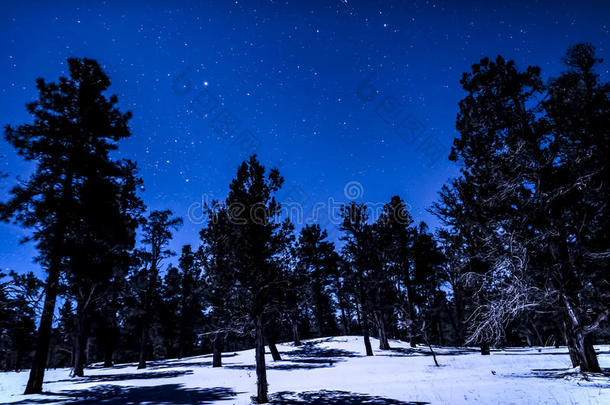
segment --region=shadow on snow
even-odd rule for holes
[[[267,363],[267,369],[276,370],[318,369],[319,368],[332,367],[337,363],[343,361],[342,358],[349,357],[363,357],[354,352],[338,349],[322,348],[315,345],[323,341],[317,340],[312,342],[306,342],[301,346],[294,350],[287,352],[280,352],[284,360]],[[222,367],[229,369],[255,370],[255,366],[251,363],[246,365],[226,365]]]
[[[53,381],[49,381],[46,383],[69,382],[77,384],[85,383],[117,381],[138,380],[168,378],[172,378],[192,374],[193,370],[184,370],[180,371],[154,372],[129,373],[117,374],[105,374],[86,376],[77,378],[65,379]]]
[[[315,369],[329,367],[333,367],[333,362],[325,361],[319,363],[309,364],[299,364],[300,362],[296,361],[288,360],[288,364],[283,362],[278,364],[278,362],[268,363],[266,365],[266,370],[284,370],[282,371],[296,370]],[[244,370],[253,371],[256,369],[255,365],[227,365],[222,367],[226,369]],[[310,363],[304,361],[302,363]]]
[[[286,356],[291,357],[299,357],[307,359],[310,358],[331,358],[354,357],[363,357],[363,356],[355,352],[339,349],[324,348],[316,346],[319,341],[313,342],[307,342],[300,346],[296,349],[285,353]]]
[[[146,403],[147,404],[174,404],[178,405],[195,404],[208,404],[216,401],[233,399],[238,393],[231,389],[223,387],[205,388],[184,388],[178,384],[168,384],[148,387],[125,387],[113,385],[106,385],[97,387],[84,391],[63,391],[56,393],[45,393],[49,398],[30,399],[19,402],[15,404],[44,404],[60,402],[64,404],[77,405],[94,404],[117,405]]]
[[[271,395],[270,400],[270,404],[282,404],[286,405],[299,404],[330,405],[418,405],[429,404],[426,402],[406,402],[382,397],[366,395],[343,391],[331,391],[324,390],[320,391],[314,391],[297,393],[291,392],[279,392]]]
[[[432,352],[428,349],[418,348],[392,348],[382,353],[376,353],[377,356],[397,357],[410,356],[432,356]],[[437,357],[442,356],[451,356],[464,355],[476,353],[480,352],[478,349],[458,348],[448,350],[444,349],[441,351],[437,351],[438,349],[435,350],[435,354]]]

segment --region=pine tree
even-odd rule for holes
[[[164,276],[160,293],[161,303],[160,307],[155,309],[159,317],[161,335],[163,342],[164,353],[163,357],[170,358],[177,357],[180,349],[180,341],[179,337],[182,314],[181,301],[182,301],[181,278],[180,269],[170,264]]]
[[[301,231],[295,251],[297,263],[296,268],[297,278],[294,282],[295,288],[302,287],[296,296],[301,300],[307,300],[313,311],[317,336],[333,336],[337,331],[336,319],[334,314],[335,308],[330,291],[331,286],[339,259],[332,242],[327,241],[327,232],[321,229],[318,224],[304,226]]]
[[[181,358],[194,352],[197,337],[196,333],[202,324],[203,316],[203,300],[201,284],[199,273],[199,261],[196,254],[189,245],[183,245],[178,267],[170,266],[164,276],[161,294],[162,307],[158,309],[165,351],[164,357],[176,357]]]
[[[62,365],[66,366],[66,363],[69,367],[73,367],[74,343],[74,327],[75,317],[73,304],[71,299],[65,299],[64,304],[60,307],[58,320],[57,331],[59,351],[65,354],[69,354],[68,361]]]
[[[342,207],[341,212],[343,220],[341,230],[346,233],[343,237],[345,244],[342,250],[345,262],[351,267],[349,284],[352,284],[360,311],[360,326],[362,330],[365,346],[367,356],[373,356],[373,353],[370,341],[369,324],[369,320],[372,303],[371,301],[372,269],[375,264],[371,262],[372,255],[369,253],[374,252],[375,247],[373,243],[372,227],[367,223],[368,215],[366,205],[353,202],[348,205]]]
[[[0,366],[5,371],[11,370],[20,371],[22,367],[31,365],[31,349],[34,345],[36,329],[35,322],[39,293],[43,283],[31,273],[20,275],[11,270],[6,281],[2,280],[0,292]],[[6,274],[0,273],[0,279],[4,278]]]
[[[140,345],[138,369],[146,368],[146,360],[149,341],[149,325],[152,319],[154,304],[159,302],[160,292],[160,282],[159,275],[162,261],[175,253],[166,248],[172,237],[172,231],[178,229],[182,223],[182,218],[173,218],[173,213],[169,210],[151,212],[143,225],[143,242],[148,250],[141,250],[143,265],[137,275],[140,310]]]
[[[209,216],[207,226],[199,232],[202,242],[200,254],[204,271],[202,283],[203,287],[203,300],[209,308],[210,334],[213,341],[213,367],[222,367],[222,362],[223,339],[231,332],[243,333],[245,322],[238,317],[239,304],[236,300],[237,296],[236,291],[237,286],[235,276],[230,267],[231,259],[230,255],[232,228],[227,208],[214,203],[212,207],[207,207]]]
[[[445,260],[444,279],[451,284],[453,293],[454,327],[457,337],[457,343],[462,344],[467,340],[468,328],[465,321],[474,317],[474,311],[482,305],[486,290],[481,282],[492,267],[491,259],[486,253],[486,229],[479,213],[477,198],[474,191],[475,186],[463,179],[459,178],[452,181],[451,186],[443,186],[440,193],[440,200],[434,204],[431,210],[442,222],[447,228],[439,236],[443,246]],[[489,354],[488,343],[494,337],[488,336],[480,341],[482,354]]]
[[[413,261],[414,301],[419,310],[420,335],[428,341],[428,336],[437,335],[441,344],[443,339],[441,315],[446,307],[446,297],[441,288],[442,279],[441,274],[441,266],[444,259],[436,241],[424,222],[420,222],[415,230],[413,244],[411,248]]]
[[[193,349],[196,343],[197,331],[202,323],[203,315],[203,310],[202,305],[203,301],[201,279],[201,268],[200,261],[196,253],[192,249],[190,245],[183,245],[182,252],[179,260],[180,278],[180,312],[178,332],[178,343],[179,345],[178,356],[192,355]]]
[[[412,227],[413,220],[404,201],[398,196],[393,196],[390,201],[385,205],[376,225],[379,241],[379,250],[383,255],[383,265],[387,267],[387,273],[383,277],[391,281],[401,291],[394,296],[396,302],[388,301],[386,307],[395,305],[399,308],[402,324],[406,325],[408,338],[412,347],[415,347],[418,334],[416,319],[416,310],[415,289],[413,271],[413,242],[415,233]],[[383,312],[387,313],[387,309]]]
[[[143,206],[137,194],[137,187],[141,182],[136,176],[136,167],[131,161],[112,164],[91,165],[97,169],[87,173],[82,183],[77,187],[79,198],[76,211],[80,220],[67,242],[67,255],[69,259],[67,270],[67,279],[72,297],[76,301],[74,375],[83,377],[85,361],[84,353],[88,335],[88,319],[100,302],[104,300],[107,291],[116,277],[122,277],[125,273],[129,253],[135,246],[135,233]]]
[[[234,272],[233,279],[239,284],[235,291],[242,306],[242,313],[247,315],[254,326],[257,381],[257,400],[260,404],[268,402],[264,336],[265,315],[273,301],[277,299],[281,285],[286,282],[281,278],[281,267],[278,263],[278,255],[285,249],[286,236],[277,218],[280,211],[280,204],[275,200],[274,195],[284,182],[277,169],[272,169],[267,173],[254,154],[247,162],[243,162],[238,169],[236,178],[230,183],[230,191],[226,201],[231,228],[231,266]]]
[[[594,47],[589,43],[574,45],[568,49],[563,60],[567,68],[559,77],[550,81],[548,88],[548,97],[542,104],[548,116],[551,135],[546,163],[539,174],[541,200],[546,213],[536,225],[541,229],[545,245],[554,264],[552,276],[559,303],[564,309],[564,319],[568,344],[573,365],[580,367],[581,371],[601,371],[592,343],[593,335],[610,315],[610,294],[607,286],[610,281],[608,232],[610,221],[608,203],[610,194],[608,161],[610,156],[610,83],[601,82],[596,70],[602,60],[597,58]]]
[[[103,94],[111,83],[96,61],[88,59],[68,59],[70,78],[61,77],[57,83],[48,83],[41,79],[37,80],[39,99],[26,105],[28,112],[34,116],[34,123],[21,125],[17,128],[6,127],[5,139],[16,148],[18,154],[37,163],[36,169],[29,179],[11,190],[11,199],[1,207],[4,219],[13,218],[26,227],[34,228],[32,239],[36,241],[39,252],[38,259],[48,274],[45,286],[45,299],[37,337],[36,352],[25,394],[40,393],[50,345],[51,327],[60,275],[65,268],[67,253],[66,241],[78,224],[77,203],[79,198],[77,187],[97,165],[103,166],[111,163],[109,152],[117,148],[116,142],[130,135],[127,123],[131,116],[130,112],[123,115],[116,107],[117,96],[106,98]]]
[[[471,258],[485,264],[481,271],[466,273],[467,278],[477,293],[473,298],[470,339],[485,343],[502,339],[510,322],[536,309],[563,315],[572,362],[583,371],[600,371],[590,337],[609,315],[605,285],[607,281],[607,207],[606,169],[609,109],[609,84],[600,83],[593,70],[598,61],[591,46],[584,44],[570,48],[565,59],[569,70],[545,86],[541,80],[539,67],[530,67],[522,71],[500,57],[493,62],[485,58],[463,77],[462,84],[468,95],[461,102],[457,126],[461,136],[455,140],[451,158],[465,163],[460,178],[453,183],[453,192],[446,188],[441,195],[442,203],[435,210],[459,228],[452,234],[458,244],[468,244]]]

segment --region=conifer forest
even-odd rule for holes
[[[458,6],[455,2],[275,1],[195,2],[186,0],[173,3],[7,4],[3,12],[1,105],[0,191],[0,404],[206,404],[210,403],[335,404],[589,404],[610,402],[610,98],[608,5],[602,2],[474,2]]]

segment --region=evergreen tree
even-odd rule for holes
[[[179,347],[178,356],[181,357],[191,355],[196,344],[197,332],[202,323],[203,315],[203,310],[202,305],[203,301],[200,268],[201,269],[200,261],[196,253],[192,249],[190,245],[183,245],[182,252],[179,260],[180,280],[180,312],[178,332],[178,341]]]
[[[88,320],[98,304],[104,300],[107,292],[116,277],[122,277],[126,274],[128,256],[135,244],[135,233],[143,206],[137,194],[137,187],[141,182],[135,175],[136,167],[131,161],[105,166],[101,164],[92,166],[98,168],[88,173],[78,188],[80,197],[76,210],[80,219],[79,224],[70,236],[67,245],[67,279],[70,292],[76,303],[75,334],[74,375],[83,377],[85,361],[84,351],[88,337]]]
[[[279,290],[284,282],[281,276],[281,266],[278,262],[278,257],[286,246],[286,236],[278,217],[281,205],[274,199],[274,194],[281,187],[283,180],[277,169],[272,169],[267,173],[254,154],[247,162],[243,162],[238,169],[236,178],[230,183],[230,191],[226,201],[231,228],[230,255],[234,281],[239,284],[234,290],[241,305],[241,313],[247,315],[254,328],[257,380],[257,402],[262,403],[268,402],[266,368],[264,354],[264,335],[265,315],[279,295]]]
[[[172,237],[172,231],[178,229],[182,223],[182,218],[173,218],[173,213],[169,210],[151,212],[143,225],[143,242],[146,248],[140,252],[143,266],[136,275],[135,282],[140,308],[140,345],[138,369],[146,368],[146,360],[149,342],[149,328],[153,315],[154,304],[159,304],[161,283],[159,276],[162,261],[175,253],[166,248]]]
[[[458,178],[452,181],[451,186],[443,186],[440,193],[440,200],[433,205],[432,211],[442,222],[447,228],[439,234],[443,249],[446,262],[443,271],[444,279],[451,284],[453,295],[454,321],[454,327],[457,337],[457,343],[462,344],[466,341],[468,332],[466,322],[482,304],[486,290],[481,282],[485,275],[491,270],[492,264],[490,257],[486,254],[486,229],[479,213],[477,199],[474,193],[474,186],[463,179]],[[482,354],[489,354],[488,343],[494,337],[488,336],[480,340]]]
[[[330,336],[336,334],[337,330],[335,315],[335,306],[331,294],[331,285],[339,258],[334,248],[334,244],[326,240],[327,232],[321,229],[318,224],[305,226],[301,231],[295,251],[297,263],[296,272],[298,276],[294,281],[294,288],[303,287],[297,293],[295,298],[308,301],[308,307],[312,308],[317,336]]]
[[[371,298],[371,288],[373,281],[373,268],[376,264],[371,262],[375,247],[373,239],[372,227],[367,223],[368,215],[366,205],[353,202],[341,208],[341,213],[343,220],[341,230],[345,232],[343,238],[345,244],[342,250],[345,262],[349,265],[350,269],[349,275],[351,276],[349,282],[352,286],[357,300],[356,305],[359,305],[360,321],[367,356],[374,356],[370,341],[369,320],[372,303]]]
[[[58,340],[57,345],[60,352],[65,355],[65,354],[69,355],[68,359],[64,362],[59,361],[64,366],[68,365],[69,367],[73,367],[74,341],[74,326],[75,320],[74,307],[71,299],[65,299],[64,304],[60,307],[58,320],[57,331]]]
[[[176,267],[170,264],[163,278],[160,294],[161,303],[160,307],[156,308],[159,318],[161,336],[163,340],[163,357],[170,358],[177,357],[179,352],[180,346],[179,336],[182,313],[181,303],[182,299],[181,282],[181,278],[180,270]]]
[[[25,366],[31,366],[31,350],[34,344],[36,330],[35,321],[38,297],[43,283],[31,273],[20,275],[10,270],[7,280],[2,280],[6,274],[0,273],[1,286],[0,293],[0,367],[7,371],[12,370],[19,371]]]
[[[190,245],[184,245],[179,260],[179,267],[170,266],[164,276],[161,296],[162,304],[159,314],[165,351],[164,357],[176,357],[180,358],[193,353],[196,343],[196,333],[202,324],[203,314],[203,300],[199,274],[199,261]]]
[[[132,114],[122,114],[115,106],[118,100],[116,96],[105,98],[104,93],[110,85],[110,81],[95,61],[88,59],[68,59],[70,78],[61,77],[57,83],[48,83],[41,79],[37,79],[38,100],[27,104],[28,112],[34,116],[34,124],[25,124],[15,128],[7,126],[4,137],[25,159],[37,162],[36,169],[29,179],[12,189],[10,200],[2,206],[2,216],[6,219],[13,218],[23,225],[34,229],[32,239],[36,241],[39,252],[38,259],[48,274],[45,286],[45,300],[38,332],[35,356],[25,394],[40,393],[50,345],[51,327],[60,276],[66,269],[69,237],[80,223],[78,216],[79,187],[92,171],[113,165],[108,153],[117,148],[116,142],[130,135],[127,123]]]
[[[610,116],[608,84],[600,83],[593,70],[598,61],[591,46],[584,44],[570,48],[565,59],[569,70],[545,86],[542,81],[539,68],[531,67],[522,72],[499,56],[494,63],[485,58],[463,77],[462,84],[468,95],[461,102],[457,126],[461,136],[455,140],[451,158],[465,162],[460,178],[453,183],[454,192],[442,191],[442,203],[436,210],[454,223],[465,222],[467,227],[453,234],[460,237],[458,243],[469,244],[473,257],[487,265],[486,270],[466,274],[476,287],[470,341],[501,340],[509,322],[535,309],[563,315],[567,339],[573,364],[585,371],[600,371],[590,337],[608,316],[606,288],[607,278],[607,241],[605,234],[607,227],[605,167],[607,156],[608,120]]]
[[[541,209],[535,226],[541,231],[543,245],[549,254],[543,260],[550,258],[553,264],[551,278],[559,306],[563,308],[567,340],[573,365],[580,367],[581,371],[601,371],[592,343],[593,336],[610,314],[610,283],[608,234],[610,222],[608,202],[610,194],[608,161],[610,156],[610,83],[602,82],[596,70],[602,60],[597,58],[593,45],[585,43],[569,47],[563,60],[567,68],[559,77],[550,81],[548,88],[548,96],[542,104],[548,117],[550,132],[548,153],[539,173]]]
[[[429,232],[425,223],[421,222],[415,230],[412,248],[414,292],[413,300],[419,311],[419,317],[418,321],[420,334],[426,341],[428,336],[436,335],[442,345],[443,335],[442,315],[446,308],[446,297],[441,288],[442,279],[441,274],[441,266],[444,259],[435,239]]]
[[[230,256],[232,228],[227,208],[214,203],[212,207],[208,207],[209,220],[206,227],[200,231],[200,236],[203,243],[200,250],[202,263],[204,271],[203,278],[203,300],[209,309],[210,332],[213,342],[213,367],[222,367],[222,360],[223,341],[229,332],[243,333],[246,326],[244,320],[238,318],[239,302],[236,301],[237,296],[236,292],[237,284],[230,266],[231,260]]]
[[[380,249],[383,255],[383,260],[388,272],[385,277],[392,280],[400,291],[395,297],[397,303],[388,302],[389,305],[396,304],[401,317],[401,323],[406,326],[408,339],[412,347],[415,347],[418,334],[416,319],[416,313],[415,286],[413,270],[413,257],[414,253],[413,242],[415,233],[412,227],[413,220],[404,201],[398,196],[393,196],[390,201],[384,207],[376,226],[380,243]]]

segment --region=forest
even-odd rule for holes
[[[599,70],[607,69],[591,44],[581,42],[566,49],[562,74],[547,79],[539,66],[522,67],[502,57],[482,58],[459,81],[464,91],[456,121],[457,134],[447,158],[460,166],[459,175],[443,186],[430,210],[443,225],[435,229],[414,220],[402,196],[393,196],[375,217],[365,203],[350,200],[341,207],[337,241],[319,223],[297,223],[284,214],[278,194],[285,181],[279,170],[268,166],[255,154],[239,165],[222,201],[208,203],[200,237],[173,253],[168,246],[183,224],[183,215],[169,210],[148,210],[141,196],[144,185],[135,161],[119,157],[119,144],[130,135],[131,112],[118,109],[118,96],[109,94],[110,79],[95,59],[68,58],[69,76],[54,81],[36,80],[38,99],[26,105],[32,122],[4,128],[5,139],[35,170],[26,178],[15,181],[9,198],[0,203],[0,218],[30,231],[26,242],[35,244],[44,279],[15,269],[0,272],[0,366],[4,371],[30,370],[25,394],[41,393],[46,368],[70,367],[73,376],[85,376],[91,363],[106,366],[135,361],[144,370],[151,361],[213,353],[213,367],[223,367],[222,353],[255,348],[257,403],[269,402],[265,352],[267,346],[275,360],[282,360],[276,345],[319,337],[362,335],[367,356],[374,356],[371,337],[378,339],[380,350],[391,350],[390,339],[407,340],[411,346],[463,346],[478,347],[482,356],[499,347],[568,346],[571,364],[582,372],[602,373],[594,345],[610,341],[610,206],[610,84],[600,79]]]

